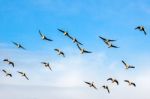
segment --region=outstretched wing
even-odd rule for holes
[[[114,80],[112,78],[108,78],[107,81],[112,80],[110,81]]]
[[[122,62],[126,67],[127,63],[126,65],[125,61],[122,60]]]
[[[118,86],[119,84],[119,83],[115,78],[114,83],[115,81]]]
[[[147,34],[144,28],[142,28],[142,32],[143,31],[146,36]]]
[[[136,68],[134,66],[130,66],[127,68]]]
[[[80,46],[79,45],[78,43],[77,46],[80,51],[81,50],[82,50]]]
[[[58,52],[59,52],[59,49],[53,49]]]
[[[45,40],[49,41],[53,41],[53,40],[46,37],[45,36]]]
[[[98,37],[104,41],[108,40],[107,39],[100,36]]]
[[[25,49],[23,50],[27,50],[21,45],[20,44],[20,48]]]
[[[23,72],[17,71],[19,74],[23,74]]]
[[[28,81],[29,79],[25,74],[24,76]]]
[[[129,83],[129,80],[125,80],[123,81]]]
[[[77,40],[76,39],[77,44],[84,45],[82,43]]]
[[[90,51],[84,50],[85,53],[93,53]]]
[[[112,42],[117,40],[108,39],[109,42]]]
[[[108,92],[109,94],[110,92],[110,91],[107,85],[106,88]]]
[[[3,69],[2,71],[5,73],[7,73],[6,70]]]
[[[61,54],[64,58],[65,56],[64,52],[61,52]]]
[[[39,29],[39,33],[42,38],[43,35]]]
[[[135,83],[131,83],[131,86],[132,84],[135,88],[136,86],[136,84]]]
[[[8,61],[8,59],[4,59],[3,61]]]
[[[13,44],[17,46],[18,44],[16,42],[12,42]]]
[[[9,63],[14,67],[14,63],[12,62]]]
[[[92,83],[88,82],[83,81],[87,84],[90,85]]]
[[[116,45],[111,45],[111,47],[116,48],[120,48],[116,46],[114,46]]]
[[[93,88],[97,90],[97,88],[93,83],[93,86],[92,84]]]

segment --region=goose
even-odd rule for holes
[[[98,37],[103,40],[106,45],[108,45],[108,48],[120,48],[116,46],[111,43],[112,42],[117,40],[115,40],[107,39],[100,36]]]
[[[43,34],[42,34],[40,30],[39,29],[39,33],[40,35],[42,40],[52,41],[54,41],[48,38]]]
[[[11,42],[18,48],[20,48],[25,50],[25,48],[20,44],[15,42]]]
[[[56,29],[59,31],[63,33],[65,37],[66,36],[70,36],[69,33],[63,30],[59,29]]]
[[[14,62],[7,60],[9,59],[4,59],[3,61],[8,63],[8,64],[13,66],[14,68]]]
[[[145,35],[147,35],[147,34],[145,30],[144,26],[138,26],[134,29],[137,29],[144,32]]]
[[[12,77],[12,74],[7,72],[7,71],[3,69],[2,71],[6,74],[6,76]]]
[[[89,87],[92,87],[97,90],[97,88],[94,84],[94,82],[91,83],[89,82],[84,81],[85,83],[89,85]]]
[[[118,86],[119,84],[118,80],[112,78],[108,78],[107,81],[111,80],[113,82],[111,83],[116,83]]]
[[[53,49],[59,54],[57,55],[63,55],[61,56],[65,57],[64,51],[63,53],[60,49]]]
[[[124,61],[122,59],[122,63],[125,65],[125,69],[134,68],[135,68],[135,67],[128,64]]]
[[[109,94],[110,92],[109,87],[106,85],[101,86],[108,91]]]
[[[78,49],[79,49],[81,54],[86,53],[93,53],[90,51],[88,51],[83,48],[80,47],[78,43],[77,45]]]
[[[29,80],[29,79],[24,72],[16,71],[23,76],[28,80]]]
[[[77,38],[71,37],[69,34],[68,36],[73,42],[74,43],[81,45],[84,45],[76,39]]]
[[[136,84],[128,80],[124,80],[124,82],[126,82],[130,85],[128,86],[134,85],[132,86],[136,87]]]
[[[48,67],[52,72],[52,70],[49,63],[45,62],[40,62],[43,64],[44,64],[45,67]]]

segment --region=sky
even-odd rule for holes
[[[113,98],[116,99],[150,99],[149,91],[150,89],[149,82],[150,84],[150,64],[149,60],[150,52],[150,44],[147,42],[150,42],[150,0],[82,0],[10,0],[0,0],[0,34],[0,76],[0,97],[3,99],[50,99],[48,98],[57,99],[100,99],[98,98],[107,99]],[[92,51],[92,53],[82,55],[75,44],[69,39],[56,29],[61,29],[67,31],[72,36],[77,38],[83,44],[82,48]],[[108,48],[98,36],[118,40],[113,43],[120,48]],[[134,66],[135,66],[135,69],[126,70],[121,62],[121,59]],[[42,41],[38,32],[39,30],[49,38],[53,40],[52,42]],[[98,89],[99,90],[94,90],[84,83],[84,81],[94,82]],[[145,36],[143,32],[133,29],[139,25],[143,25],[148,35]],[[12,43],[12,41],[22,44],[27,50],[17,49]],[[65,54],[65,58],[58,56],[54,50],[56,48],[61,49]],[[119,83],[119,86],[106,81],[110,77],[118,79]],[[29,76],[29,81],[20,76],[16,71],[23,71]],[[6,58],[12,60],[15,64],[14,68],[2,61]],[[52,71],[49,70],[40,63],[44,61],[49,62],[51,65]],[[137,87],[129,86],[123,81],[127,79],[136,83]],[[5,69],[13,74],[13,78],[6,77],[4,73],[1,70]],[[109,95],[102,87],[102,85],[108,85],[111,92]]]

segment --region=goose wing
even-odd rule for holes
[[[114,80],[112,78],[108,78],[107,81],[112,80],[110,81]]]
[[[80,51],[81,50],[82,50],[80,46],[79,45],[78,43],[77,46]]]
[[[136,84],[135,83],[131,83],[131,86],[132,84],[135,88],[136,86]]]
[[[104,41],[108,40],[107,39],[100,36],[98,37]]]
[[[93,53],[90,51],[84,50],[85,53]]]
[[[119,84],[118,79],[117,81],[115,78],[114,83],[115,81],[118,86]]]

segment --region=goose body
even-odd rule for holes
[[[28,80],[29,80],[29,79],[25,73],[23,72],[18,71],[19,75],[20,74]]]
[[[85,83],[89,85],[89,87],[93,87],[94,89],[98,89],[97,88],[94,84],[94,82],[91,83],[89,82],[84,81]]]
[[[63,53],[60,49],[54,49],[57,53],[59,55],[63,55],[61,56],[65,57],[64,51]]]
[[[145,30],[144,26],[138,26],[134,29],[138,29],[139,31],[143,31],[146,36],[147,34]]]
[[[122,60],[123,65],[124,63],[125,69],[134,68],[135,68],[135,67],[128,64],[124,61]]]
[[[111,83],[116,83],[118,86],[119,84],[118,80],[112,78],[108,78],[107,81],[109,81],[109,80],[113,82]]]
[[[136,84],[128,80],[124,80],[124,82],[126,82],[130,85],[128,86],[134,85],[132,86],[136,87]]]
[[[12,77],[12,74],[7,72],[7,71],[3,69],[2,71],[6,74],[6,76]]]
[[[81,54],[88,53],[93,53],[90,51],[88,51],[83,48],[80,47],[78,43],[77,45],[78,49],[79,49]]]
[[[3,61],[8,63],[8,64],[13,66],[14,68],[14,62],[11,61],[7,59],[4,59]]]
[[[49,63],[47,62],[42,62],[40,63],[44,64],[45,67],[48,67],[52,72],[52,70]]]

